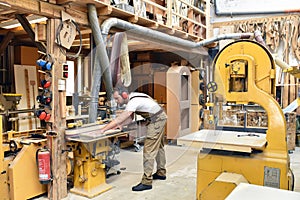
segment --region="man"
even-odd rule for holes
[[[107,130],[117,128],[130,123],[133,117],[132,117],[134,113],[141,115],[146,121],[147,134],[144,142],[143,157],[143,161],[144,173],[141,182],[137,185],[131,188],[134,191],[140,191],[152,189],[152,181],[157,179],[162,180],[166,180],[166,171],[165,167],[166,161],[164,147],[164,135],[163,131],[166,123],[167,117],[165,113],[161,107],[149,96],[143,93],[138,93],[134,92],[129,94],[125,87],[118,87],[114,89],[113,96],[119,106],[126,104],[125,110],[116,118],[100,130],[102,133]],[[154,164],[154,158],[157,163],[157,171],[152,176]]]

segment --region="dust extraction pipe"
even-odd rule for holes
[[[138,35],[144,39],[157,42],[162,43],[171,47],[177,46],[182,48],[189,49],[193,48],[191,49],[202,47],[217,41],[227,39],[248,39],[253,38],[254,34],[252,33],[240,33],[222,34],[212,38],[204,40],[201,41],[196,43],[196,42],[186,40],[157,31],[134,24],[117,18],[109,18],[103,22],[101,26],[102,34],[103,38],[106,38],[111,28],[114,27],[124,30],[129,31],[134,35]]]
[[[103,77],[106,89],[106,92],[108,100],[111,100],[112,92],[113,91],[111,73],[109,67],[110,65],[108,56],[106,51],[106,47],[102,37],[101,36],[101,31],[98,20],[96,8],[94,4],[88,4],[88,12],[89,22],[91,27],[94,40],[96,45],[95,50],[94,66],[91,91],[91,99],[89,107],[89,122],[92,123],[96,121],[97,117],[98,104],[98,100],[101,82],[101,77],[103,73]]]
[[[240,33],[224,34],[196,43],[195,42],[186,40],[157,31],[134,24],[128,22],[117,18],[110,18],[106,20],[102,23],[101,28],[99,27],[96,9],[94,5],[88,3],[89,19],[92,30],[93,36],[95,40],[96,46],[96,53],[94,70],[92,84],[92,89],[91,94],[92,98],[91,103],[89,109],[89,121],[92,122],[96,121],[97,116],[98,98],[98,94],[100,87],[101,71],[103,71],[104,76],[104,80],[106,87],[106,91],[109,93],[113,91],[112,86],[111,73],[109,69],[109,61],[104,42],[111,28],[115,27],[123,30],[130,31],[131,34],[136,35],[151,42],[156,42],[172,47],[176,46],[176,47],[185,49],[187,50],[196,49],[220,40],[229,39],[248,39],[253,38],[254,34],[252,33]],[[100,61],[101,69],[98,64],[99,59]],[[102,39],[100,35],[102,29]],[[112,97],[108,93],[108,98]]]

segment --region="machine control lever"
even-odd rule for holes
[[[259,135],[251,133],[247,134],[241,135],[240,134],[236,136],[238,137],[249,136],[253,137],[251,136],[257,137],[261,137]]]

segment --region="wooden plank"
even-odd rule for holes
[[[244,149],[244,150],[249,148],[253,149],[257,149],[261,150],[264,149],[266,142],[266,134],[256,133],[242,132],[232,131],[212,130],[208,130],[205,129],[198,131],[182,137],[177,138],[177,143],[188,142],[195,142],[201,144],[207,144],[206,148],[210,147],[212,149],[218,149],[227,150],[231,151],[237,147],[237,151],[240,149]]]
[[[148,0],[142,0],[142,2],[144,2],[152,6],[159,8],[160,10],[167,11],[167,8],[160,5],[152,1]]]
[[[63,7],[52,4],[51,4],[47,2],[40,1],[39,10],[40,8],[39,12],[43,14],[44,16],[48,16],[54,18],[52,17],[59,18],[61,17],[61,11],[65,10],[64,9]]]
[[[292,76],[292,75],[288,75],[290,76],[290,80],[289,93],[289,104],[291,103],[297,98],[295,92],[295,77]]]
[[[87,14],[86,7],[88,3],[92,3],[96,6],[99,17],[100,22],[109,17],[117,17],[126,20],[130,19],[134,21],[132,22],[140,25],[150,27],[155,29],[157,28],[159,29],[162,24],[157,25],[156,21],[140,17],[136,20],[134,14],[118,8],[116,8],[110,5],[106,1],[94,0],[88,0],[84,1],[76,0],[61,0],[55,1],[59,4],[55,5],[45,1],[27,0],[17,1],[19,0],[4,0],[3,2],[8,4],[12,10],[16,10],[17,12],[34,14],[51,18],[61,18],[61,11],[63,10],[72,16],[77,23],[85,26],[89,24]],[[166,23],[169,28],[168,30],[172,32],[172,7],[171,5],[173,1],[169,0],[167,8],[157,5],[156,7],[161,10],[167,13],[167,23]],[[178,37],[189,38],[195,40],[201,39],[202,38],[196,35],[192,35],[184,34],[179,31],[177,35]],[[199,26],[204,25],[204,24],[195,21]]]
[[[51,18],[60,18],[60,12],[65,9],[61,6],[56,5],[46,2],[42,1],[30,0],[21,0],[23,1],[17,0],[1,0],[1,2],[5,3],[9,5],[10,5],[11,9],[18,11],[22,13],[27,13],[34,14]]]
[[[106,7],[98,8],[97,11],[98,15],[110,15],[112,13],[113,9],[112,8],[114,7],[110,6],[104,6]]]
[[[60,5],[63,5],[72,3],[76,1],[77,0],[56,0],[56,3]]]
[[[177,139],[177,145],[188,147],[192,147],[200,149],[211,149],[220,150],[233,151],[240,152],[251,153],[252,151],[253,150],[249,147],[245,146],[234,145],[220,144],[208,143],[196,141],[180,140]]]
[[[34,87],[34,91],[33,90],[28,92],[26,92],[25,79],[25,70],[29,71],[28,72],[28,80],[35,80],[36,83],[37,81],[37,73],[36,68],[35,66],[21,65],[15,65],[14,68],[14,74],[16,90],[15,92],[19,94],[22,94],[22,98],[19,103],[18,108],[19,109],[29,109],[28,105],[33,105],[36,99],[32,97],[34,92],[36,94],[38,90],[36,84]],[[20,120],[19,123],[19,131],[31,130],[29,128],[29,124],[31,123],[35,123],[35,119],[28,119],[28,117],[28,113],[21,113],[17,115],[19,116],[17,117],[24,118],[22,117],[27,118],[26,120]],[[29,103],[26,101],[30,101]]]
[[[30,24],[25,16],[26,15],[23,15],[17,14],[16,17],[17,18],[19,22],[27,33],[31,40],[32,40],[39,50],[39,51],[47,53],[46,52],[46,47],[43,43],[35,41],[35,34]]]
[[[76,23],[84,25],[89,25],[88,17],[87,13],[81,11],[75,10],[71,8],[65,8],[65,12],[66,12],[72,16],[76,22]]]
[[[167,12],[167,19],[166,24],[168,27],[172,27],[172,0],[166,0],[167,2],[167,9],[168,7]]]
[[[186,6],[192,9],[196,12],[200,14],[205,15],[205,12],[201,10],[198,8],[197,8],[191,4],[189,3],[185,0],[176,0],[181,2],[186,5],[188,5]]]
[[[281,199],[292,200],[296,200],[300,199],[300,193],[298,192],[292,192],[292,191],[275,188],[270,187],[266,186],[250,184],[246,183],[240,183],[234,189],[226,198],[226,200],[234,200],[243,199],[247,200],[252,199]]]
[[[23,1],[17,0],[1,0],[2,3],[6,3],[7,4],[12,8],[10,9],[21,10],[25,12],[30,12],[35,14],[39,13],[39,2],[35,0],[21,0]]]

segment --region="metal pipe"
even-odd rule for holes
[[[103,38],[106,38],[111,28],[114,27],[124,30],[129,31],[134,35],[138,35],[144,39],[169,45],[171,47],[177,46],[183,48],[187,49],[191,49],[199,48],[217,41],[227,39],[250,39],[254,37],[254,33],[240,33],[222,34],[212,38],[200,41],[201,42],[195,42],[168,35],[168,34],[164,33],[144,27],[116,18],[109,18],[104,21],[101,26],[102,34]]]
[[[3,112],[0,112],[0,115],[4,115],[15,114],[24,113],[35,112],[37,112],[35,111],[39,109],[24,109],[20,110],[10,110],[12,111],[8,110]]]
[[[83,80],[82,76],[83,72],[82,62],[83,62],[82,56],[78,56],[77,61],[77,70],[76,85],[78,87],[75,87],[75,92],[78,93],[80,94],[78,95],[82,95],[83,91]]]
[[[291,67],[287,64],[287,63],[280,59],[275,57],[274,60],[277,66],[278,65],[281,69],[286,70]]]
[[[92,123],[96,121],[97,117],[98,104],[98,100],[101,82],[101,77],[103,73],[103,77],[106,89],[107,98],[110,100],[112,95],[112,90],[113,92],[111,73],[109,69],[110,63],[109,65],[109,60],[104,42],[101,36],[101,31],[98,20],[96,8],[94,4],[88,4],[88,14],[89,22],[91,27],[94,40],[96,45],[95,49],[96,53],[95,55],[93,75],[91,91],[91,99],[89,109],[89,122]]]

